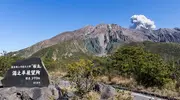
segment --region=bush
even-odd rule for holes
[[[71,80],[76,83],[77,89],[79,93],[81,96],[85,93],[89,92],[93,87],[95,82],[94,81],[95,76],[97,75],[96,73],[98,69],[98,67],[93,64],[92,61],[88,60],[81,59],[77,62],[74,62],[70,64],[67,65],[68,69],[68,73],[70,77]]]
[[[51,58],[42,58],[43,62],[44,62],[45,66],[46,67],[48,71],[53,71],[58,68],[58,62],[54,60]]]
[[[159,55],[150,53],[151,52],[146,52],[143,48],[139,47],[127,46],[129,47],[123,47],[119,49],[118,50],[118,51],[114,53],[111,57],[113,61],[113,68],[114,68],[119,71],[119,74],[126,76],[134,76],[134,77],[140,85],[141,84],[142,84],[147,87],[150,86],[162,86],[169,80],[170,72],[169,68],[167,64],[163,62],[162,58]]]
[[[99,75],[104,75],[108,76],[108,80],[111,81],[112,77],[114,74],[114,72],[117,70],[113,70],[112,67],[112,61],[109,56],[105,56],[107,57],[97,57],[93,59],[93,63],[97,65],[95,66],[101,66],[99,70]]]
[[[5,54],[2,55],[4,56],[0,56],[0,76],[4,76],[7,71],[11,66],[12,64],[18,60],[24,59],[23,58],[16,56],[12,56]]]

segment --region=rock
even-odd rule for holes
[[[107,86],[107,88],[106,86],[101,94],[101,98],[103,99],[107,99],[113,97],[114,97],[114,96],[116,92],[116,90],[111,86]]]
[[[95,91],[100,92],[100,86],[101,88],[100,84],[95,84],[94,89]]]
[[[61,97],[62,96],[62,92],[59,86],[55,85],[49,85],[49,87],[51,91],[51,92],[55,99],[57,99]]]
[[[68,91],[66,95],[67,95],[67,97],[71,98],[77,95],[73,94],[75,93],[73,92]]]
[[[37,99],[41,97],[42,93],[41,94],[41,89],[39,88],[34,88],[30,90],[32,91],[31,92],[32,98],[36,100]]]
[[[15,94],[11,94],[13,95],[9,95],[8,97],[6,96],[2,96],[2,98],[0,100],[23,100]]]
[[[57,84],[55,86],[58,91],[59,91],[60,99],[61,100],[68,100],[68,98],[73,98],[75,95],[76,94],[72,91],[74,91],[73,88],[77,86],[76,85],[74,82],[69,82],[71,81],[59,79]],[[64,91],[63,93],[61,92]]]
[[[59,80],[59,81],[58,85],[62,88],[68,88],[72,86],[70,81],[63,80]]]
[[[0,79],[0,88],[3,88],[3,85]]]
[[[28,58],[24,60],[20,60],[12,64],[12,65],[7,71],[4,78],[1,80],[3,85],[3,87],[10,87],[14,86],[19,87],[30,87],[28,88],[37,87],[48,87],[49,83],[49,76],[47,71],[41,59],[36,57],[32,57],[34,58]]]
[[[20,100],[33,100],[27,93],[23,91],[24,92],[18,93],[20,92],[16,93],[16,95]]]
[[[113,98],[116,93],[116,91],[112,86],[98,83],[99,84],[95,84],[94,90],[100,92],[101,95],[101,99],[106,99]]]
[[[59,87],[58,89],[57,86],[53,85],[49,85],[49,87],[44,87],[38,88],[40,87],[28,88],[22,88],[12,87],[4,88],[0,88],[0,100],[50,100],[48,99],[53,98],[53,100],[58,100],[62,95],[62,93]]]

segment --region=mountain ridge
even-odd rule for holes
[[[12,53],[14,55],[19,55],[26,58],[31,56],[38,51],[43,49],[57,44],[60,43],[71,40],[78,40],[83,41],[85,46],[83,48],[85,49],[93,54],[103,56],[101,55],[105,55],[109,52],[115,47],[119,45],[124,43],[135,42],[149,41],[156,42],[172,42],[179,43],[180,41],[180,28],[172,28],[174,29],[166,28],[161,28],[156,30],[142,29],[132,29],[124,28],[116,24],[99,24],[95,26],[89,25],[84,27],[73,31],[69,31],[63,32],[49,39],[44,40],[33,45],[29,47]]]

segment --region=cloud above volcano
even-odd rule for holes
[[[146,29],[155,29],[156,27],[155,23],[153,23],[155,22],[151,20],[146,17],[147,16],[141,15],[133,15],[130,20],[131,20],[132,26],[131,24],[130,28],[137,29],[145,28]]]

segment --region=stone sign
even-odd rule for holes
[[[10,69],[7,72],[3,80],[2,79],[2,83],[3,87],[13,87],[11,86],[20,87],[47,87],[49,84],[49,78],[46,68],[45,68],[43,63],[40,58],[28,58],[30,59],[26,59],[24,60],[18,61],[12,65]]]

